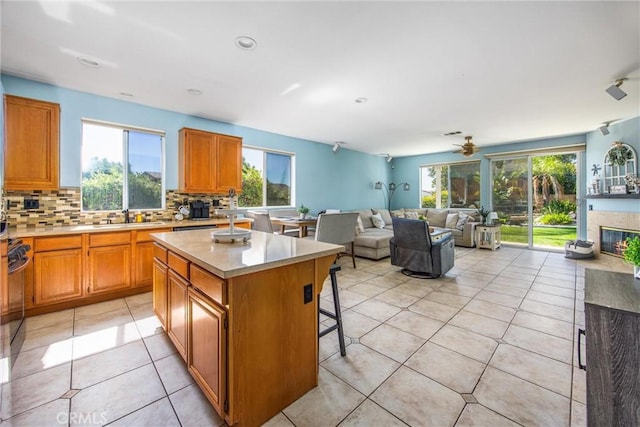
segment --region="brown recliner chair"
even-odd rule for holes
[[[392,217],[394,236],[390,241],[390,253],[392,265],[403,267],[402,273],[411,277],[426,278],[437,278],[449,271],[454,265],[455,253],[454,240],[451,233],[432,243],[428,222],[415,219],[398,218]]]

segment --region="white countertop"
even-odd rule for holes
[[[203,226],[225,226],[229,224],[229,219],[221,219],[213,218],[206,220],[159,221],[137,223],[133,222],[129,223],[99,224],[84,224],[53,226],[35,227],[31,226],[27,227],[10,227],[8,232],[10,238],[33,237],[40,237],[60,235],[102,232],[111,232],[146,229],[157,228],[183,228]],[[250,219],[245,218],[233,220],[235,224],[250,222]]]
[[[164,246],[210,272],[222,278],[228,278],[318,258],[324,256],[337,254],[345,250],[343,246],[320,242],[309,239],[303,239],[255,231],[251,231],[251,239],[244,243],[214,243],[211,238],[211,230],[193,230],[187,231],[151,234],[153,239]]]

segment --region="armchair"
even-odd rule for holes
[[[402,273],[411,277],[424,278],[436,278],[443,275],[453,267],[455,257],[454,240],[451,233],[432,243],[428,222],[420,220],[401,218],[392,218],[394,235],[390,241],[390,253],[392,265],[403,267]]]

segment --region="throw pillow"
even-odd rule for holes
[[[366,210],[362,210],[358,211],[363,224],[364,228],[373,228],[374,226],[371,219],[372,211],[371,209],[364,209]]]
[[[385,225],[389,225],[392,224],[391,214],[390,213],[388,209],[380,209],[372,211],[377,214],[380,214]]]
[[[358,215],[357,219],[356,234],[360,234],[360,233],[364,232],[364,226],[361,218]]]
[[[446,220],[445,223],[445,228],[452,229],[456,229],[457,224],[458,220],[458,214],[456,211],[455,213],[451,213],[447,214]]]
[[[412,219],[418,219],[418,213],[416,212],[411,212],[405,211],[405,218]]]
[[[459,217],[455,228],[462,231],[467,222],[471,217],[463,212],[459,212]]]
[[[385,224],[385,223],[380,213],[376,213],[378,214],[373,214],[371,218],[373,223],[375,227],[380,229],[384,228]]]
[[[393,210],[390,212],[392,217],[405,218],[405,213],[404,209],[400,209],[398,210]]]
[[[448,213],[448,210],[444,209],[428,209],[427,216],[427,220],[430,226],[444,228],[445,226]]]

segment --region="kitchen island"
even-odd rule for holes
[[[253,231],[250,240],[244,243],[213,243],[210,230],[197,230],[184,232],[159,233],[151,235],[155,242],[153,292],[154,310],[195,380],[220,416],[230,425],[261,425],[318,384],[318,300],[324,281],[337,254],[344,250],[342,246]]]

